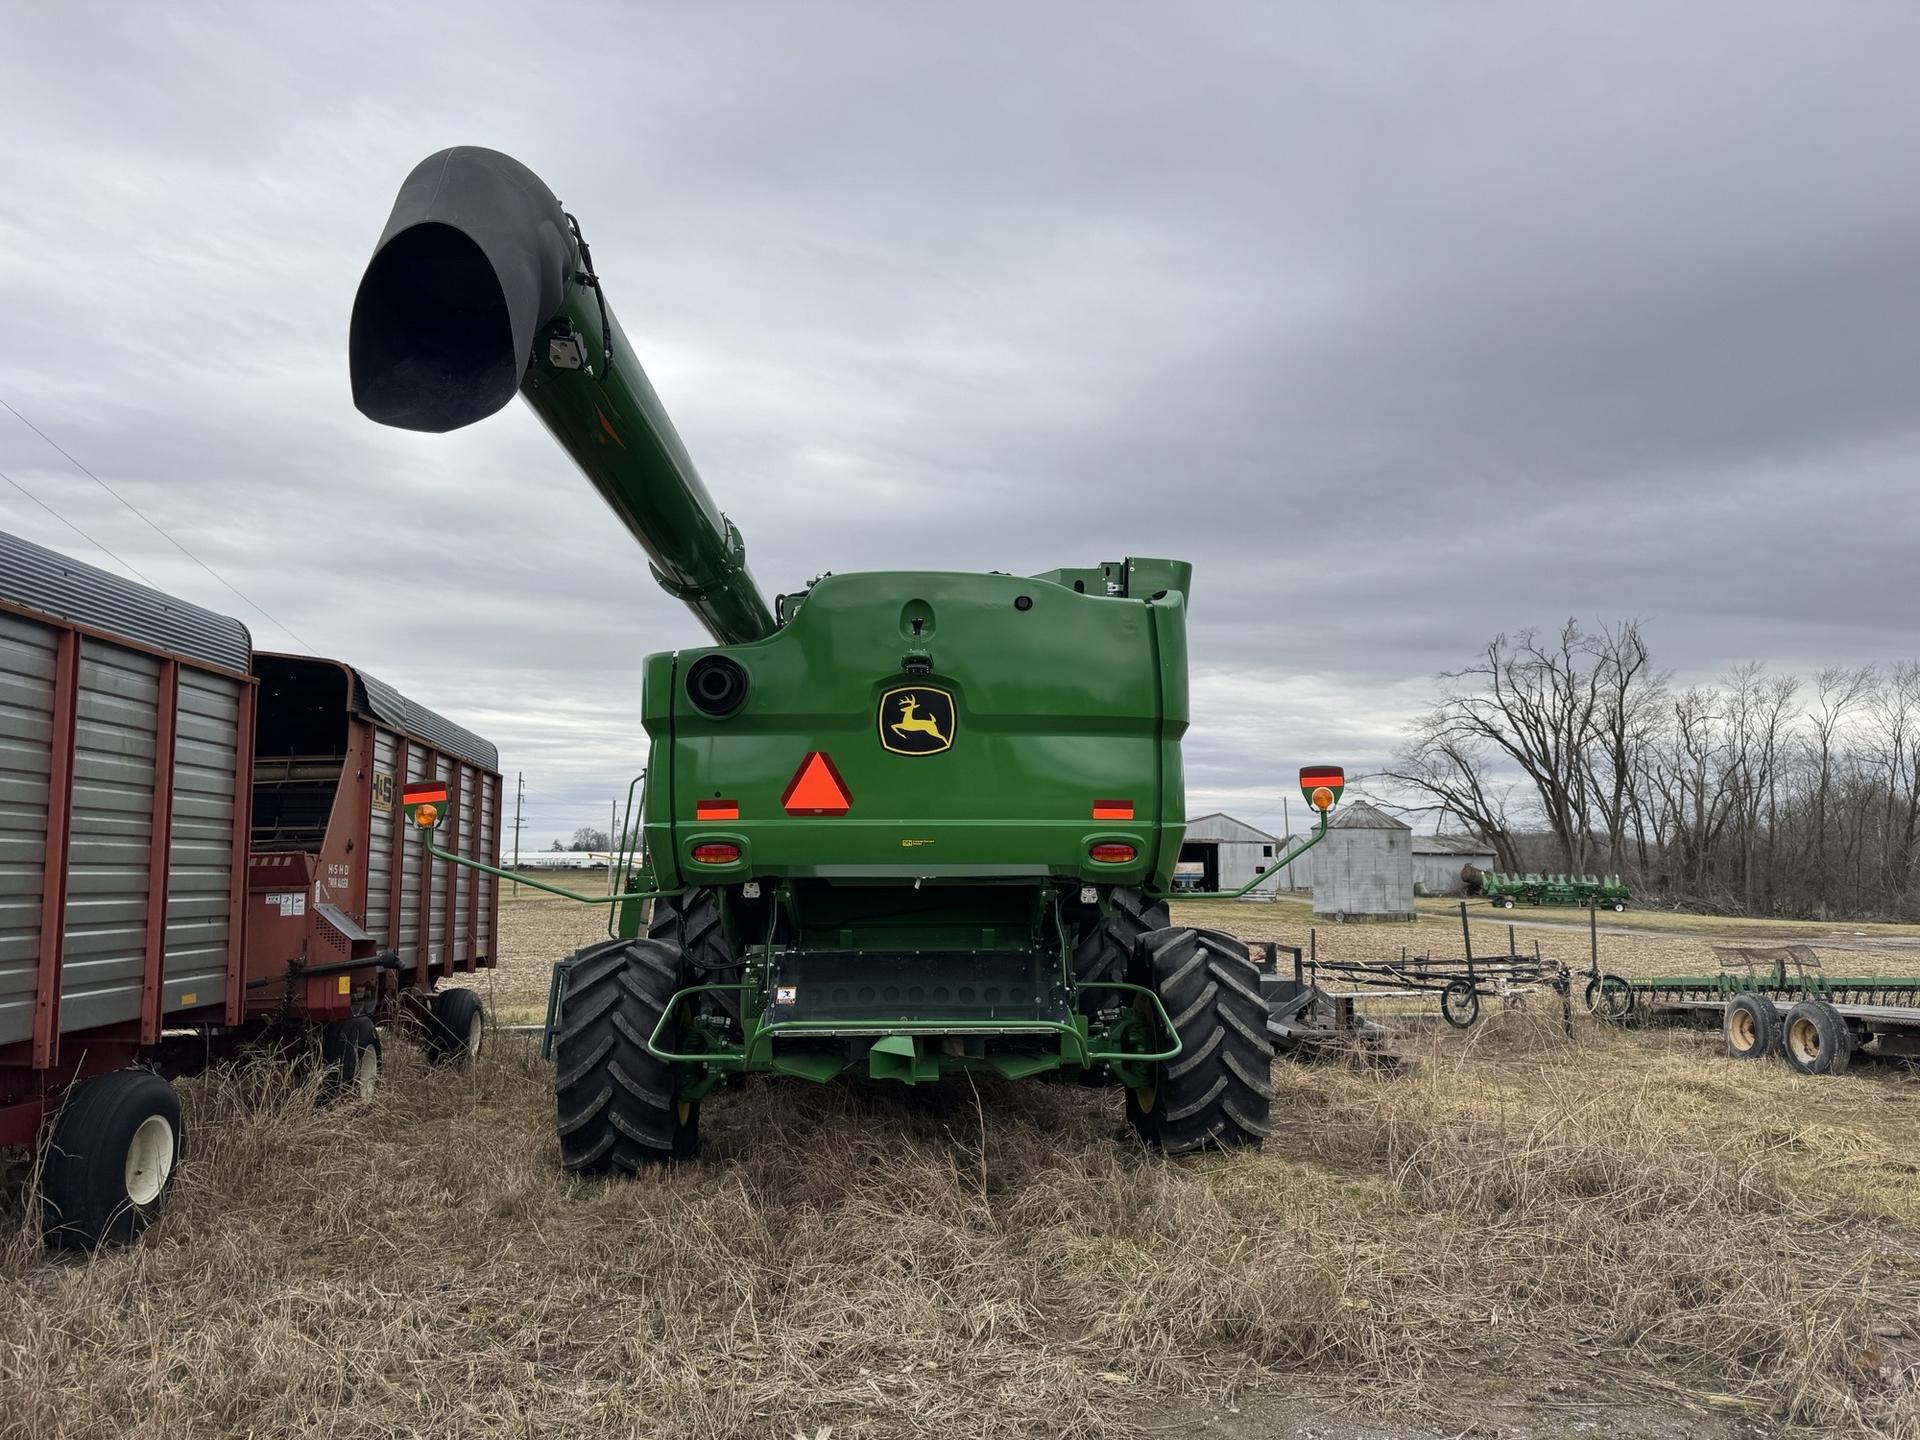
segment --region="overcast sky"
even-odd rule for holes
[[[356,283],[402,178],[428,152],[463,142],[503,149],[537,170],[580,218],[623,324],[769,592],[859,567],[1036,570],[1151,553],[1195,562],[1190,811],[1224,808],[1274,826],[1300,763],[1378,764],[1446,668],[1503,628],[1646,615],[1659,661],[1690,677],[1754,657],[1788,670],[1912,655],[1920,364],[1920,6],[1863,4],[921,5],[54,5],[0,0],[0,394],[301,638],[250,609],[1,410],[0,469],[167,590],[246,619],[258,644],[348,658],[498,742],[505,770],[527,772],[529,844],[596,822],[642,760],[640,657],[704,638],[523,405],[450,437],[376,428],[351,407],[344,342]],[[0,525],[108,568],[114,562],[4,483]]]

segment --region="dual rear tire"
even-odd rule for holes
[[[1728,1055],[1739,1060],[1759,1060],[1777,1054],[1796,1072],[1813,1077],[1844,1074],[1852,1058],[1854,1036],[1844,1017],[1828,1002],[1804,999],[1792,1005],[1782,1017],[1772,999],[1756,992],[1743,992],[1728,1003],[1723,1024]]]

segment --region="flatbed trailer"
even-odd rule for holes
[[[1777,1055],[1804,1075],[1842,1074],[1854,1058],[1905,1060],[1920,1058],[1920,977],[1830,976],[1809,946],[1714,948],[1721,968],[1712,975],[1629,977],[1633,1013],[1647,1018],[1696,1022],[1717,1018],[1732,1058],[1757,1060]]]

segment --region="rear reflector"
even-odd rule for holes
[[[731,843],[717,842],[707,842],[694,845],[690,853],[695,862],[705,864],[731,864],[740,858],[740,846]]]
[[[1091,845],[1088,852],[1091,859],[1098,863],[1113,864],[1132,862],[1137,852],[1133,845],[1121,843],[1106,842]]]
[[[448,792],[446,781],[429,781],[407,784],[403,790],[403,805],[413,805],[427,803],[443,803],[447,800]]]
[[[1131,800],[1094,800],[1092,808],[1092,818],[1096,820],[1113,821],[1130,821],[1134,819],[1134,806]]]
[[[834,816],[847,814],[851,804],[850,793],[825,752],[813,751],[806,755],[781,798],[782,807],[789,815]]]
[[[696,801],[696,818],[702,821],[735,820],[739,818],[738,801],[731,799],[714,799]]]

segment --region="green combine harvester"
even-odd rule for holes
[[[1513,909],[1517,903],[1538,906],[1564,906],[1625,911],[1631,898],[1631,892],[1618,875],[1608,876],[1527,873],[1523,875],[1490,871],[1481,878],[1481,894],[1494,908]]]
[[[853,1072],[913,1084],[965,1070],[1121,1086],[1132,1127],[1148,1145],[1170,1152],[1258,1143],[1269,1128],[1268,1008],[1246,947],[1223,934],[1171,924],[1166,903],[1185,825],[1180,741],[1189,721],[1185,624],[1191,566],[1142,557],[1037,576],[905,571],[828,575],[770,605],[747,570],[741,536],[715,506],[616,320],[578,225],[533,172],[498,152],[462,147],[431,156],[407,178],[358,290],[349,338],[354,402],[373,421],[438,433],[482,421],[521,394],[647,553],[655,581],[695,612],[715,643],[648,657],[639,711],[650,744],[639,805],[644,846],[613,906],[610,936],[556,966],[548,1026],[563,1163],[579,1173],[629,1172],[696,1152],[702,1101],[730,1078],[762,1072],[825,1081]],[[406,811],[435,856],[460,862],[433,843],[444,802],[409,794]],[[1340,771],[1302,772],[1321,824],[1339,795]]]

